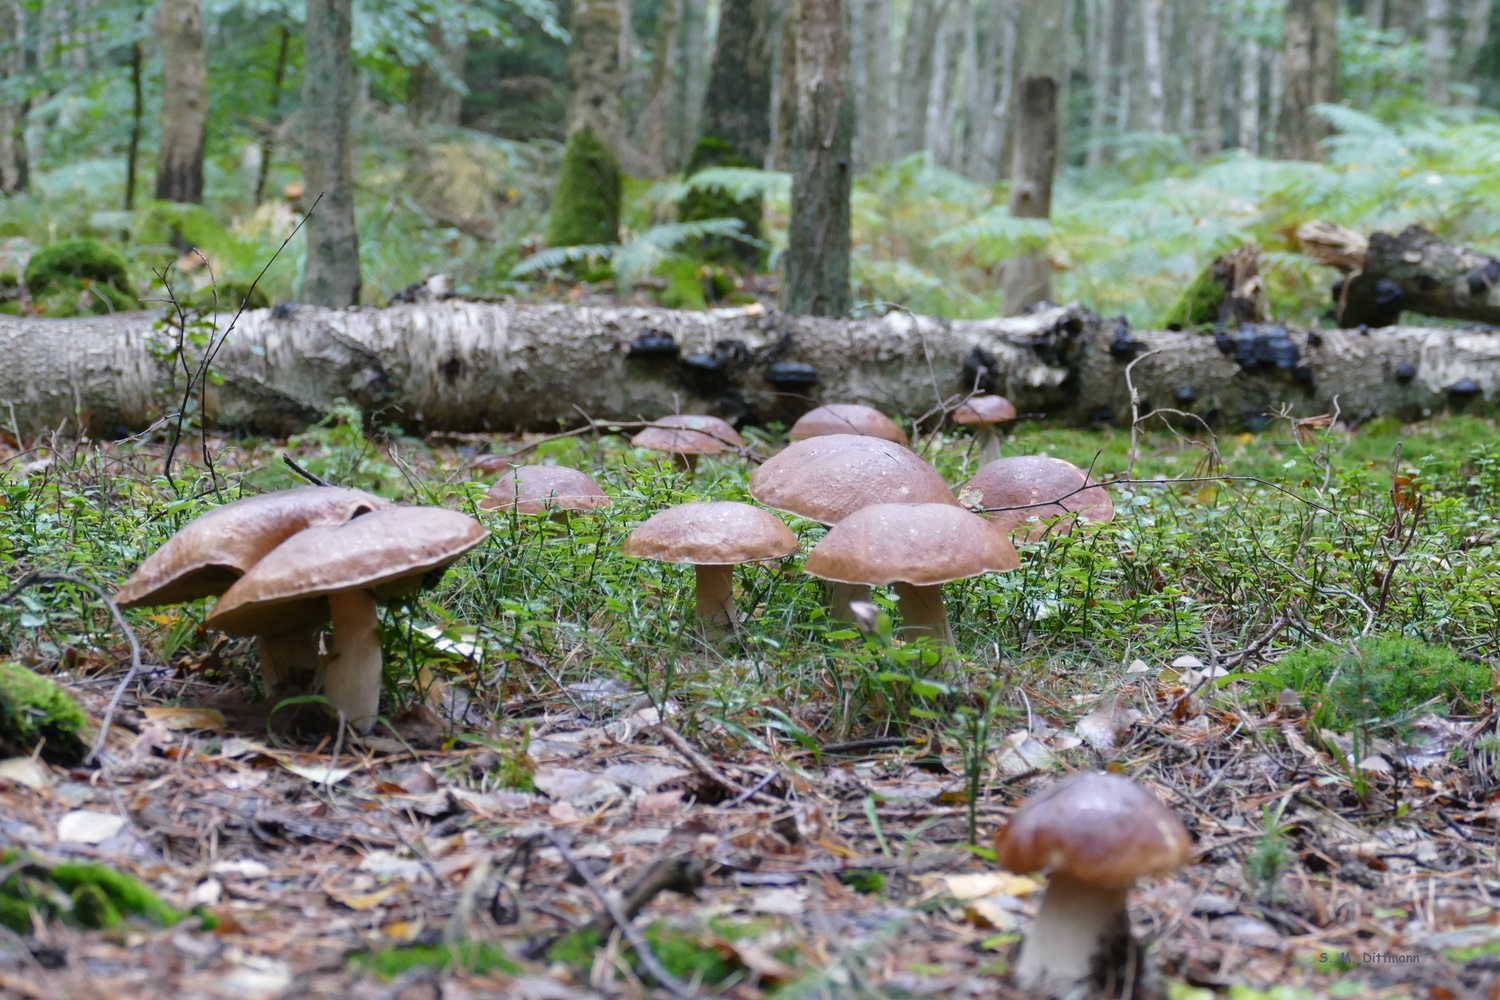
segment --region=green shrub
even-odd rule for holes
[[[86,238],[76,238],[57,242],[41,248],[30,258],[23,279],[40,315],[57,318],[82,315],[95,315],[139,309],[141,305],[131,286],[125,259],[117,250],[97,240]]]

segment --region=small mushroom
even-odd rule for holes
[[[951,415],[955,423],[977,428],[975,443],[979,463],[984,464],[1001,458],[1000,440],[1005,427],[1019,417],[1015,406],[1006,398],[996,395],[982,395],[973,397],[956,408]]]
[[[1114,510],[1109,494],[1076,466],[1064,460],[1045,456],[1015,456],[989,463],[978,470],[961,491],[967,494],[978,493],[978,503],[999,522],[1008,523],[1013,536],[1033,541],[1041,539],[1050,531],[1067,533],[1075,520],[1101,524],[1114,518]],[[1072,513],[1078,516],[1049,524],[1045,519],[1055,518]]]
[[[818,577],[850,584],[875,585],[895,584],[907,635],[932,637],[940,649],[956,645],[941,593],[940,584],[993,571],[1019,569],[1019,557],[1004,531],[988,520],[960,507],[939,503],[877,504],[857,510],[838,522],[812,550],[803,568]]]
[[[582,472],[566,467],[542,465],[510,467],[497,479],[477,505],[480,509],[510,511],[526,515],[551,512],[554,518],[566,523],[569,512],[593,510],[610,504],[611,500],[595,482]]]
[[[294,535],[263,558],[222,596],[205,625],[228,633],[267,636],[306,631],[332,619],[332,648],[322,670],[322,688],[331,704],[359,731],[369,732],[378,711],[382,663],[378,632],[377,599],[396,599],[440,578],[442,570],[484,539],[488,532],[469,516],[440,507],[385,507],[341,525],[311,528]]]
[[[1191,839],[1181,820],[1140,784],[1118,775],[1096,771],[1075,776],[1026,801],[995,837],[996,862],[1003,868],[1021,874],[1046,871],[1049,883],[1037,916],[1026,929],[1014,973],[1014,984],[1026,993],[1052,995],[1084,981],[1123,983],[1130,968],[1140,969],[1132,960],[1126,897],[1137,878],[1167,873],[1184,865],[1191,857]]]
[[[892,419],[880,411],[862,404],[834,403],[819,406],[802,415],[790,428],[789,439],[794,442],[822,436],[841,434],[880,438],[904,446],[909,442],[908,436]]]
[[[718,641],[732,632],[736,619],[732,595],[733,567],[741,563],[767,561],[786,557],[799,549],[796,535],[773,514],[747,504],[730,501],[694,501],[660,511],[641,524],[626,540],[622,549],[627,556],[666,562],[693,564],[696,568],[697,614],[710,641]]]
[[[676,414],[658,418],[635,435],[632,441],[633,445],[671,454],[679,469],[690,474],[695,471],[698,455],[719,455],[727,448],[741,449],[747,447],[745,440],[725,421],[719,418],[700,414]]]
[[[190,522],[147,559],[119,589],[114,600],[122,608],[177,604],[223,594],[258,562],[288,538],[312,527],[338,524],[390,505],[388,501],[361,491],[336,487],[312,486],[245,497],[220,506]],[[303,676],[310,677],[318,665],[317,629],[261,637],[258,646],[260,667],[267,691],[274,697],[283,694]]]

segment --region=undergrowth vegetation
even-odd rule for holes
[[[1188,650],[1204,658],[1254,651],[1271,662],[1295,648],[1322,644],[1279,662],[1241,697],[1271,707],[1282,687],[1296,688],[1325,725],[1340,731],[1407,710],[1468,711],[1492,691],[1500,566],[1500,458],[1491,421],[1455,415],[1409,429],[1381,422],[1304,439],[1287,425],[1210,443],[1149,436],[1130,472],[1130,437],[1025,428],[1006,447],[1012,453],[1046,451],[1115,478],[1116,522],[1023,547],[1021,570],[949,585],[949,604],[966,669],[935,680],[931,649],[893,639],[891,594],[875,589],[883,624],[867,635],[827,618],[821,582],[799,572],[799,558],[737,571],[738,606],[750,614],[737,638],[715,650],[694,637],[692,573],[683,567],[628,559],[619,550],[626,535],[647,516],[671,504],[703,498],[748,500],[744,460],[707,459],[692,477],[607,433],[533,441],[528,459],[587,469],[615,500],[610,507],[566,521],[478,511],[486,483],[469,477],[467,453],[396,435],[375,443],[347,412],[291,442],[299,461],[321,477],[409,501],[448,504],[478,515],[493,533],[411,609],[386,613],[388,714],[424,700],[446,714],[455,734],[506,715],[508,704],[562,688],[581,698],[632,690],[682,710],[686,729],[711,721],[751,747],[786,741],[808,748],[855,737],[929,734],[960,745],[984,744],[992,716],[1033,710],[1073,716],[1072,695],[1108,693],[1136,657],[1163,663]],[[154,445],[40,449],[0,465],[1,568],[12,578],[29,569],[67,571],[112,587],[186,521],[239,492],[297,485],[268,444],[214,441],[217,482],[198,465],[183,465],[177,482],[163,480]],[[32,589],[0,608],[0,652],[52,669],[110,662],[121,640],[104,611],[86,593]],[[197,628],[207,608],[129,614],[152,658],[212,684],[252,686],[255,673],[245,647],[224,645]],[[966,438],[925,438],[924,454],[956,485],[974,470]],[[1406,665],[1379,690],[1350,690],[1350,679],[1399,661]],[[806,550],[824,529],[793,518]],[[775,442],[752,433],[751,447],[764,454]]]

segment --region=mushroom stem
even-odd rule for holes
[[[672,456],[675,467],[681,472],[691,477],[695,472],[699,455],[695,453],[688,453],[674,452]]]
[[[1043,901],[1036,917],[1026,929],[1014,973],[1014,985],[1029,993],[1050,993],[1061,990],[1095,974],[1099,959],[1126,955],[1123,945],[1129,941],[1128,916],[1125,907],[1127,888],[1100,888],[1060,874],[1050,876]]]
[[[718,642],[731,635],[737,622],[732,592],[734,565],[696,565],[697,589],[697,613],[706,637],[712,642]]]
[[[828,585],[828,599],[831,617],[840,622],[850,623],[856,621],[851,609],[851,604],[858,601],[869,602],[871,598],[871,588],[867,585],[830,581]]]
[[[297,631],[275,636],[257,636],[260,669],[267,695],[278,699],[294,691],[305,690],[309,682],[318,673],[319,657],[318,631],[314,629],[309,631]]]
[[[977,453],[977,464],[981,466],[1001,459],[1001,438],[993,425],[981,425],[975,440],[975,446]]]
[[[382,662],[378,631],[377,605],[373,594],[364,588],[329,593],[328,598],[332,621],[332,646],[323,675],[323,692],[333,707],[343,715],[351,726],[361,732],[369,732],[376,720],[382,677]]]
[[[947,615],[939,585],[920,586],[898,581],[895,585],[904,624],[904,633],[910,640],[929,636],[938,648],[956,649],[956,641]]]

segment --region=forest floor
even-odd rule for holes
[[[446,666],[420,703],[370,737],[285,735],[255,700],[244,645],[203,639],[148,661],[115,714],[101,767],[54,767],[26,757],[0,762],[0,840],[44,864],[94,860],[133,874],[188,916],[169,928],[136,921],[103,931],[39,921],[26,936],[0,929],[0,997],[135,997],[560,998],[633,996],[830,997],[1012,996],[1003,975],[1043,883],[999,872],[978,852],[1023,799],[1063,771],[1113,766],[1146,783],[1195,835],[1197,856],[1182,872],[1140,885],[1130,899],[1133,928],[1173,998],[1228,991],[1237,996],[1500,997],[1500,805],[1493,802],[1500,712],[1416,718],[1399,741],[1348,747],[1357,769],[1326,750],[1342,737],[1313,731],[1301,699],[1253,696],[1242,681],[1272,649],[1295,644],[1283,622],[1232,653],[1195,640],[1192,647],[1097,661],[1083,686],[1024,688],[1018,713],[987,741],[973,798],[974,755],[935,728],[840,739],[808,738],[837,695],[826,688],[781,709],[788,725],[745,730],[607,670],[588,670],[589,648],[510,649],[523,666],[491,684],[482,649],[445,641]],[[65,682],[97,725],[130,659],[124,637],[102,626],[95,645],[51,646],[11,634],[12,655]],[[685,647],[677,670],[718,672],[742,688],[772,687],[757,656]],[[623,896],[639,910],[632,942],[607,917]],[[41,458],[12,449],[0,456],[11,468]],[[1077,678],[1076,660],[1040,665]],[[435,466],[467,461],[438,449]]]

